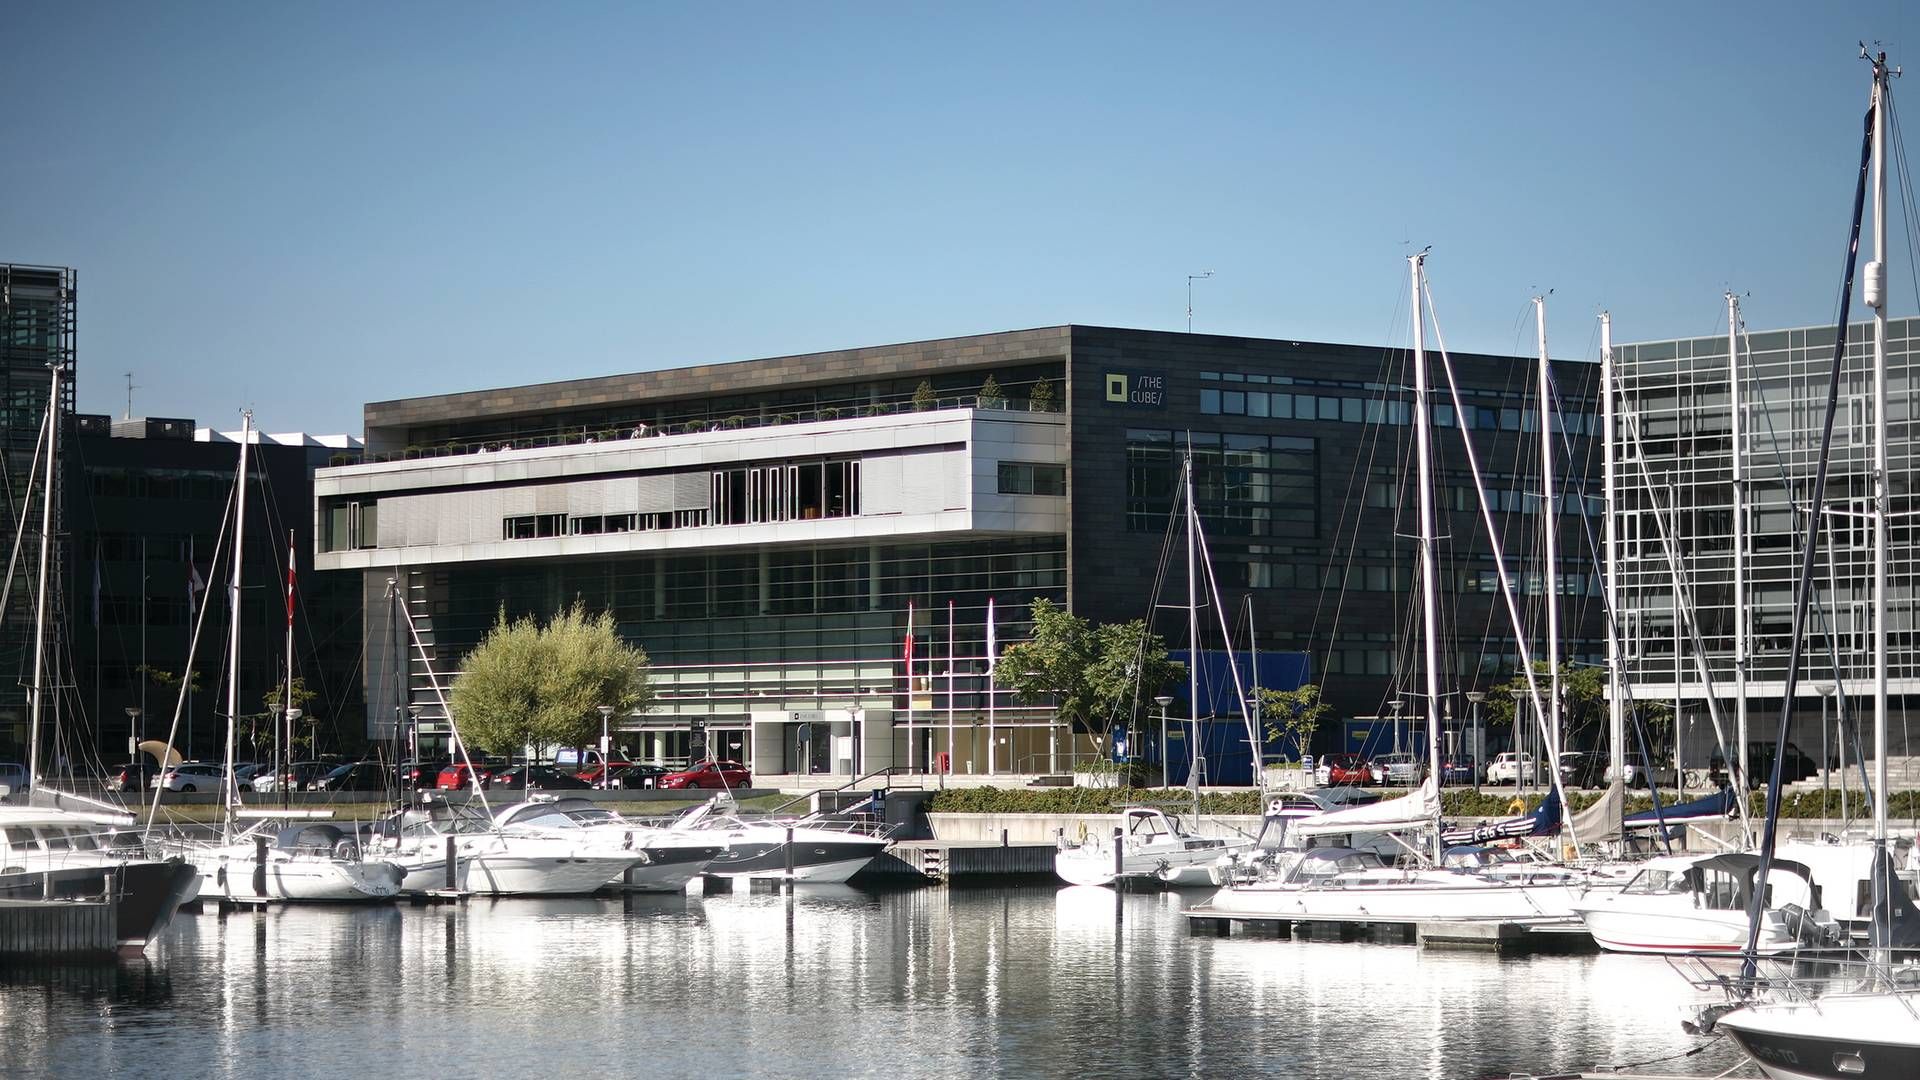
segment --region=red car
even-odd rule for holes
[[[1373,783],[1375,779],[1372,767],[1361,755],[1346,753],[1328,754],[1325,760],[1327,772],[1326,783],[1330,785],[1364,785]]]
[[[595,763],[571,774],[579,779],[588,782],[591,786],[599,787],[603,771],[603,765]],[[610,765],[612,771],[616,774],[634,764],[623,760],[614,760]]]
[[[655,783],[656,788],[669,789],[700,788],[727,789],[748,787],[751,778],[749,770],[743,765],[734,761],[707,761],[696,764],[685,770],[660,776]]]
[[[473,777],[466,763],[451,763],[442,768],[435,780],[435,787],[441,790],[464,790],[473,786]],[[481,785],[485,785],[490,778],[493,771],[501,767],[498,763],[477,763],[471,767],[478,774]]]

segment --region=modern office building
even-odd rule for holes
[[[1824,419],[1836,331],[1832,326],[1741,334],[1737,379],[1730,367],[1727,335],[1625,345],[1616,350],[1619,416],[1616,463],[1623,666],[1635,698],[1680,704],[1683,761],[1704,764],[1715,747],[1707,700],[1719,705],[1729,741],[1734,738],[1736,655],[1745,655],[1750,742],[1774,740],[1782,702],[1801,552]],[[1790,738],[1806,755],[1837,760],[1839,735],[1830,722],[1843,711],[1864,724],[1871,714],[1872,448],[1871,323],[1849,328],[1813,581],[1814,587]],[[1889,321],[1889,687],[1896,719],[1920,691],[1920,663],[1915,659],[1916,509],[1914,484],[1920,319]],[[1745,493],[1744,592],[1735,590],[1734,463],[1739,456]],[[1910,734],[1902,721],[1889,732],[1893,754],[1907,755]],[[1705,650],[1690,647],[1687,612]],[[1745,613],[1745,649],[1737,647],[1740,612]]]
[[[1152,616],[1174,649],[1185,648],[1185,568],[1167,526],[1188,451],[1223,604],[1203,612],[1202,649],[1221,649],[1220,611],[1243,648],[1300,653],[1343,716],[1381,717],[1419,686],[1413,586],[1408,357],[1405,350],[1078,326],[1063,326],[374,403],[365,408],[367,460],[317,475],[318,569],[359,575],[367,609],[364,663],[372,738],[414,721],[430,746],[446,729],[425,663],[405,645],[416,632],[438,678],[450,677],[499,616],[547,615],[576,600],[615,613],[622,634],[649,651],[660,699],[650,714],[619,718],[617,742],[650,759],[673,760],[697,747],[749,760],[758,774],[853,773],[950,760],[956,773],[1031,774],[1065,772],[1094,745],[1053,718],[1048,703],[986,693],[989,637],[1001,648],[1025,634],[1028,604],[1046,596],[1099,623]],[[1456,355],[1463,410],[1437,403],[1448,683],[1452,695],[1505,678],[1517,653],[1496,596],[1494,567],[1458,439],[1474,438],[1508,555],[1537,618],[1546,576],[1530,556],[1541,507],[1532,359]],[[1579,488],[1598,472],[1593,364],[1555,366],[1572,479],[1559,501],[1567,656],[1592,661],[1600,653],[1593,568],[1583,537]],[[1447,715],[1464,727],[1466,701],[1451,697]]]
[[[10,554],[19,538],[19,556],[6,607],[0,611],[0,753],[18,761],[26,748],[34,622],[30,598],[40,550],[38,521],[19,536],[19,522],[40,510],[40,487],[29,488],[36,447],[41,439],[53,369],[58,368],[62,378],[60,412],[70,420],[73,410],[77,293],[75,272],[69,268],[0,264],[0,484],[7,498],[5,540]],[[56,576],[63,565],[68,550],[57,542],[50,556]]]
[[[216,758],[224,752],[228,553],[222,550],[238,464],[238,433],[198,428],[191,419],[81,415],[63,456],[71,557],[60,596],[61,680],[61,752],[79,766],[127,761],[129,738],[165,739],[179,714],[174,746],[189,757]],[[272,744],[266,695],[282,685],[287,671],[285,586],[290,534],[297,565],[293,671],[316,696],[304,710],[302,737],[317,733],[328,750],[358,748],[364,724],[357,665],[360,639],[358,590],[335,576],[310,574],[312,476],[315,468],[359,459],[357,438],[254,432],[243,572],[239,758],[247,761]],[[180,693],[196,614],[208,608],[192,667],[197,674],[193,693]]]

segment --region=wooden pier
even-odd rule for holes
[[[92,900],[0,900],[0,956],[42,959],[110,958],[117,953],[117,905],[110,899]]]
[[[1347,919],[1284,918],[1221,912],[1202,906],[1185,910],[1190,935],[1226,937],[1234,935],[1316,941],[1366,942],[1381,944],[1413,944],[1425,949],[1479,951],[1509,954],[1544,952],[1592,952],[1597,948],[1582,926],[1561,921],[1445,920],[1415,921],[1379,921]]]

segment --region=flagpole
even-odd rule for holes
[[[995,623],[995,599],[989,596],[987,604],[986,625],[986,651],[987,655],[986,668],[987,673],[986,686],[988,729],[989,746],[993,744],[996,734],[995,699],[995,676],[997,661],[997,649]]]
[[[953,760],[952,756],[956,748],[955,687],[956,638],[955,627],[955,601],[949,599],[949,651],[947,676],[948,690],[947,715],[949,761]],[[992,746],[989,742],[987,770],[990,775],[993,770]]]
[[[290,766],[293,755],[293,739],[294,711],[293,696],[295,581],[295,564],[296,552],[294,531],[289,529],[286,599],[287,622],[286,627],[286,674],[284,707],[285,741],[281,740],[280,733],[276,732],[276,744],[284,749],[286,762]],[[276,772],[276,786],[281,789],[283,807],[291,805],[287,790],[291,785],[284,779],[284,772]],[[280,753],[276,750],[275,770],[281,769]],[[605,771],[604,756],[601,769]]]
[[[913,639],[914,603],[910,598],[907,610],[904,649],[906,688],[906,724],[908,744],[906,750],[906,763],[909,773],[912,769],[916,736],[914,728],[913,669]],[[927,771],[931,771],[930,764]]]

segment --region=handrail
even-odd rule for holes
[[[797,796],[766,811],[769,816],[776,815],[790,807],[803,803],[822,793],[839,793],[876,777],[899,775],[911,775],[908,767],[895,765],[879,769],[848,781],[838,787],[830,789],[822,788]]]

